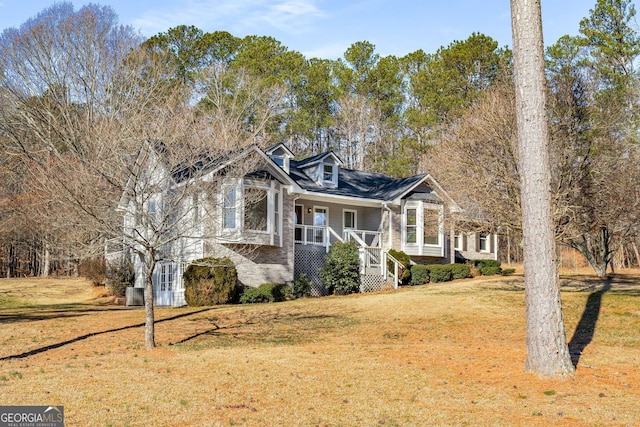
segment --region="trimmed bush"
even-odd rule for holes
[[[306,273],[301,273],[298,278],[294,280],[293,287],[293,297],[296,298],[306,297],[310,295],[312,282],[307,278]]]
[[[411,260],[409,255],[402,251],[398,251],[394,249],[389,249],[388,253],[402,264],[403,268],[399,274],[399,278],[402,282],[402,285],[406,285],[410,283],[412,275],[411,268]],[[387,265],[388,272],[394,270],[393,262],[388,260]]]
[[[360,262],[357,244],[353,242],[335,242],[326,257],[324,265],[320,271],[320,276],[323,284],[329,293],[333,293],[337,295],[344,295],[359,292],[360,268]]]
[[[441,282],[452,281],[452,273],[450,265],[433,264],[427,266],[429,273],[429,278],[430,282],[435,282],[433,283]]]
[[[515,271],[515,269],[514,268],[511,268],[507,269],[503,269],[501,274],[504,275],[512,275]]]
[[[238,286],[237,271],[232,261],[228,257],[222,258],[205,258],[196,260],[188,266],[183,275],[185,290],[185,297],[186,301],[189,306],[206,306],[224,304],[232,302],[238,293]]]
[[[258,288],[248,287],[244,289],[244,290],[240,298],[240,304],[266,303],[270,302],[270,296],[266,293],[264,289]]]
[[[450,268],[452,273],[452,279],[462,279],[466,278],[471,277],[471,268],[469,265],[463,264],[450,264]]]
[[[117,261],[113,262],[109,262],[106,268],[106,286],[111,296],[118,297],[124,297],[126,294],[126,288],[134,286],[135,282],[135,274],[133,264],[128,261]]]
[[[476,271],[479,275],[490,275],[501,274],[501,263],[497,260],[482,259],[480,260],[475,260],[471,261],[475,267]]]
[[[502,274],[502,270],[501,267],[489,266],[485,266],[480,269],[480,273],[485,276],[497,275]]]
[[[427,265],[422,265],[418,264],[412,266],[410,271],[411,277],[410,282],[412,286],[425,284],[429,282],[429,270]]]

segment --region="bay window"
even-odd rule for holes
[[[221,214],[222,229],[220,235],[223,240],[280,246],[282,201],[280,189],[280,184],[274,181],[253,180],[245,179],[232,184],[224,184],[222,192]]]
[[[444,240],[442,220],[443,216],[443,207],[442,205],[416,200],[410,200],[406,202],[403,217],[403,250],[411,255],[432,256],[443,256]]]

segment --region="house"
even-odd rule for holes
[[[159,305],[185,305],[182,273],[190,261],[207,256],[229,256],[237,266],[239,279],[244,285],[255,286],[269,282],[290,283],[303,273],[313,282],[312,293],[316,296],[325,294],[318,272],[332,244],[338,241],[353,241],[359,246],[361,261],[361,291],[378,290],[387,283],[397,288],[397,262],[387,253],[391,248],[407,253],[415,263],[451,263],[457,258],[474,259],[497,259],[498,240],[496,234],[460,232],[454,219],[461,217],[462,210],[432,176],[423,174],[405,178],[394,178],[381,174],[347,169],[332,151],[300,160],[283,143],[264,150],[254,146],[218,162],[211,162],[199,179],[205,181],[217,175],[219,182],[214,195],[208,194],[208,200],[215,200],[213,223],[199,223],[197,214],[199,207],[190,206],[194,213],[181,219],[192,224],[197,230],[175,240],[166,248],[154,272],[155,303]],[[172,182],[153,203],[146,204],[151,210],[162,204],[162,194],[189,181],[191,173],[182,171],[173,173]],[[135,259],[136,287],[142,287],[143,260]],[[240,164],[252,165],[239,176],[224,171]],[[125,229],[136,227],[130,211],[125,217]],[[192,198],[190,204],[203,203]],[[113,258],[115,250],[106,255]]]

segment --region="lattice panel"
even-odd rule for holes
[[[386,282],[381,275],[360,275],[360,292],[367,292],[380,291],[384,286]]]
[[[323,296],[327,294],[327,292],[321,281],[319,270],[323,267],[326,255],[326,251],[324,247],[312,245],[301,245],[297,244],[295,248],[294,271],[294,277],[297,279],[303,272],[312,283],[311,290],[311,296]]]

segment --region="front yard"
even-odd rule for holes
[[[589,275],[564,278],[563,296],[567,334],[579,361],[575,379],[562,381],[544,380],[524,372],[525,348],[524,293],[520,276],[473,279],[407,288],[395,292],[296,300],[282,303],[201,308],[162,308],[156,310],[158,349],[145,351],[143,341],[144,310],[110,305],[106,299],[94,297],[89,284],[80,280],[0,279],[0,401],[4,405],[64,405],[67,425],[249,426],[298,425],[320,426],[515,425],[635,425],[640,418],[640,280],[637,275],[616,276],[609,290],[603,292],[604,283]]]

